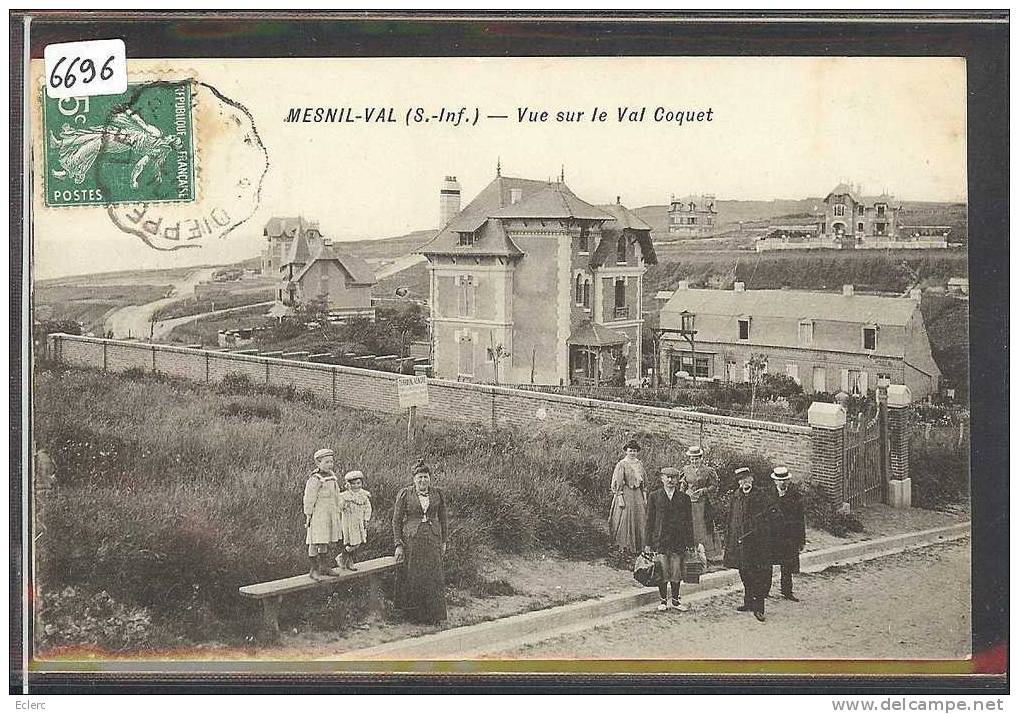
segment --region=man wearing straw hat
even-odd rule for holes
[[[778,564],[781,572],[780,583],[781,596],[796,603],[800,600],[793,594],[792,575],[800,571],[799,553],[804,549],[806,539],[804,506],[802,496],[798,490],[791,487],[791,477],[786,467],[778,466],[772,471],[771,478],[774,484],[771,496],[772,502],[770,509],[774,524],[773,555],[773,563]],[[771,587],[771,581],[769,577],[768,592]]]

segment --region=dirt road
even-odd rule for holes
[[[172,295],[143,305],[133,305],[120,308],[105,320],[104,333],[112,332],[114,338],[123,338],[132,337],[146,340],[150,335],[152,317],[158,309],[179,301],[193,294],[195,286],[201,282],[210,280],[216,268],[208,268],[191,272],[182,280],[174,283]]]
[[[758,623],[751,614],[735,612],[734,607],[742,601],[740,594],[728,594],[692,604],[690,612],[644,612],[610,625],[560,637],[513,651],[489,655],[510,658],[689,658],[702,659],[839,658],[963,658],[970,654],[970,541],[965,539],[819,573],[796,576],[795,587],[800,603],[768,598],[766,623]],[[773,592],[777,596],[777,572]]]

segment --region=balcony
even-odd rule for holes
[[[622,319],[628,319],[630,315],[629,306],[615,306],[613,313],[613,318],[617,320]]]

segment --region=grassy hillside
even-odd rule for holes
[[[901,293],[917,282],[930,281],[945,283],[949,277],[968,275],[967,253],[956,250],[902,251],[848,251],[751,253],[730,251],[700,251],[693,253],[666,250],[660,251],[659,264],[649,268],[645,281],[645,294],[652,297],[657,290],[674,289],[680,280],[689,280],[692,286],[729,288],[735,280],[744,282],[747,289],[777,289],[834,290],[845,284],[853,284],[862,291]]]
[[[410,482],[408,466],[421,455],[435,468],[434,484],[446,492],[451,507],[450,541],[446,557],[447,581],[453,588],[471,588],[481,580],[480,569],[499,554],[541,549],[580,559],[608,554],[606,518],[608,480],[627,434],[606,426],[561,427],[535,433],[425,422],[417,447],[405,443],[405,417],[344,409],[279,389],[269,394],[238,379],[212,387],[140,374],[112,375],[92,371],[41,369],[36,374],[35,448],[46,450],[56,463],[59,494],[39,512],[38,591],[45,601],[60,593],[104,594],[125,609],[127,622],[88,620],[86,603],[71,597],[44,613],[40,629],[51,644],[72,644],[90,636],[98,646],[125,647],[124,627],[138,634],[141,648],[214,641],[240,642],[258,624],[258,606],[237,596],[238,586],[307,571],[301,496],[315,448],[334,446],[340,473],[355,467],[365,472],[376,515],[370,525],[366,558],[392,553],[391,512],[397,490]],[[342,631],[356,622],[365,597],[346,598],[346,606],[315,592],[290,598],[280,625],[287,629]],[[649,472],[681,461],[685,445],[671,439],[638,433]],[[734,453],[716,449],[711,455],[730,474]],[[48,633],[44,625],[67,620],[75,623],[73,631]],[[767,474],[768,463],[750,458],[751,467]]]
[[[59,321],[70,320],[82,323],[85,332],[101,331],[106,314],[128,305],[142,304],[162,298],[171,286],[166,284],[107,284],[91,285],[53,284],[49,282],[36,285],[34,292],[34,319]]]

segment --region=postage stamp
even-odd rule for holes
[[[192,91],[190,81],[131,84],[125,93],[116,95],[55,99],[44,95],[45,197],[47,206],[110,205],[128,203],[188,202],[195,201],[195,148],[192,112]]]

